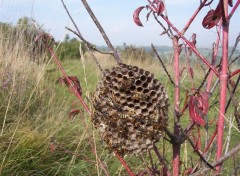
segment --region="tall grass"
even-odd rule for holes
[[[42,57],[38,58],[38,62],[34,61],[24,41],[21,37],[16,40],[13,37],[20,34],[4,33],[0,30],[0,135],[0,175],[104,175],[99,162],[96,162],[96,155],[93,151],[95,146],[98,157],[111,175],[127,175],[125,171],[117,159],[105,149],[105,145],[101,139],[97,130],[92,127],[90,119],[81,108],[80,104],[74,101],[75,97],[64,87],[57,82],[60,73],[50,58]],[[97,82],[102,76],[88,53],[84,54],[85,60],[83,67],[81,60],[69,60],[63,61],[63,65],[69,75],[75,75],[80,79],[84,99],[91,106],[87,98],[89,91],[94,91]],[[166,88],[171,102],[173,102],[173,87],[167,77],[157,60],[151,59],[140,60],[132,57],[123,59],[125,63],[135,65],[153,72]],[[141,156],[126,156],[125,158],[131,169],[136,173],[140,171],[150,163],[149,159],[144,154]],[[111,56],[95,53],[95,54],[103,68],[109,68],[117,64]],[[191,158],[197,160],[193,153],[192,149],[187,144],[182,153],[186,155],[184,161],[186,165],[191,163]],[[193,84],[200,84],[203,76],[204,72],[199,65],[194,65],[195,77],[197,81]],[[188,74],[184,71],[182,84],[183,89],[182,93],[189,88],[190,83]],[[168,145],[164,147],[162,139],[158,144],[160,151],[165,150],[166,155],[165,158],[170,160],[171,154]],[[80,112],[74,120],[69,118],[68,114],[72,108],[80,109]],[[173,74],[171,67],[171,55],[165,62],[171,76]],[[173,118],[172,111],[173,107],[171,105],[169,116],[169,127],[171,128]],[[237,133],[232,133],[232,137],[235,139],[239,136]],[[184,116],[185,121],[187,125],[189,120],[188,116]],[[237,156],[235,160],[240,160]],[[214,116],[214,112],[210,115]],[[158,160],[154,157],[154,161]]]

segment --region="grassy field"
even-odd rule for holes
[[[112,153],[105,149],[105,146],[97,130],[93,128],[89,117],[78,102],[73,94],[71,94],[65,86],[58,83],[58,79],[61,75],[54,62],[49,57],[39,58],[39,64],[31,60],[29,55],[21,43],[22,41],[14,43],[14,47],[10,47],[11,42],[0,42],[0,103],[0,175],[79,175],[83,176],[100,175],[105,175],[103,167],[112,175],[127,175],[126,171]],[[94,62],[86,52],[84,62],[80,60],[65,59],[62,63],[68,75],[76,76],[80,79],[84,100],[91,106],[88,100],[89,93],[94,91],[98,80],[101,79],[101,74]],[[167,77],[159,62],[151,58],[139,61],[137,58],[129,57],[124,59],[124,63],[135,65],[153,72],[165,87],[169,95],[170,102],[169,121],[169,129],[171,130],[173,122],[173,87]],[[134,173],[138,173],[149,165],[149,158],[144,154],[140,156],[126,156],[125,159]],[[182,171],[186,167],[191,165],[191,159],[195,163],[198,159],[189,145],[185,143],[182,148]],[[96,53],[96,56],[100,62],[103,68],[110,68],[117,64],[111,56]],[[195,74],[194,83],[197,88],[200,85],[204,72],[199,64],[193,64]],[[165,151],[165,156],[171,162],[171,147],[166,141],[161,140],[158,145],[161,152]],[[191,87],[189,75],[185,71],[183,74],[181,95],[184,99],[185,91]],[[240,135],[236,129],[232,128],[230,148],[234,147],[238,142]],[[233,160],[229,160],[224,166],[224,173],[231,173],[233,166]],[[208,115],[210,120],[215,120],[218,113],[217,107],[214,106]],[[73,119],[68,118],[70,110],[75,108],[81,109],[80,113]],[[171,55],[165,60],[167,68],[172,76],[173,74]],[[183,127],[186,127],[189,121],[187,113],[181,120]],[[233,110],[229,109],[227,119],[233,116]],[[212,123],[209,132],[213,131],[216,123]],[[240,163],[240,157],[236,156],[236,163]],[[205,133],[203,129],[201,138],[205,139]],[[229,123],[226,123],[226,131],[229,131]],[[180,64],[185,65],[184,58]]]

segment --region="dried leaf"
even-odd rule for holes
[[[209,105],[208,94],[204,92],[194,96],[190,96],[189,105],[189,112],[190,118],[191,118],[193,122],[195,122],[200,125],[204,126],[205,124],[204,117],[207,113],[209,108]]]
[[[138,8],[134,11],[133,16],[133,21],[134,21],[136,25],[143,27],[143,26],[140,20],[139,15],[141,11],[145,8],[147,7],[144,6],[142,6]]]
[[[182,50],[182,48],[183,44],[179,44],[181,45],[178,45],[178,49],[179,55],[181,54]]]
[[[183,67],[179,72],[179,76],[181,77],[183,73],[186,68],[187,67]]]
[[[161,15],[165,8],[164,4],[162,0],[154,0],[152,1],[153,2],[149,1],[149,8],[155,13],[157,13],[157,15]]]
[[[79,80],[78,79],[76,76],[68,76],[69,80],[72,82],[73,86],[77,91],[79,95],[82,95],[82,91]],[[67,80],[66,78],[60,77],[58,80],[61,84],[65,84],[69,89],[70,92],[72,92],[72,90],[71,86]]]
[[[74,120],[75,116],[79,114],[80,112],[80,110],[76,109],[72,109],[69,113],[69,118],[70,120]]]
[[[210,10],[204,18],[202,22],[203,27],[207,29],[210,29],[218,24],[221,19],[222,16],[221,15],[222,12],[220,3],[219,3],[215,10]]]
[[[195,47],[197,42],[196,39],[196,34],[194,32],[192,35],[192,42],[191,42]]]
[[[184,171],[184,176],[190,175],[192,173],[193,169],[194,168],[189,168]]]

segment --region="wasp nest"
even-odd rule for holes
[[[98,83],[95,94],[92,98],[92,102],[94,109],[94,114],[92,118],[92,121],[95,127],[99,129],[105,142],[110,150],[114,150],[123,155],[127,153],[133,153],[138,154],[152,148],[154,143],[161,137],[163,129],[167,124],[167,113],[169,104],[168,101],[168,96],[164,87],[157,79],[155,79],[153,74],[138,67],[124,64],[119,64],[118,66],[114,67],[110,70],[106,69],[102,80]]]

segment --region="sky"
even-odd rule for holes
[[[147,0],[87,0],[90,6],[113,44],[114,45],[131,44],[137,46],[148,46],[152,43],[159,46],[171,46],[172,42],[166,35],[162,36],[161,37],[162,29],[152,16],[146,21],[147,10],[143,10],[140,15],[140,17],[144,27],[139,27],[134,23],[132,18],[134,10],[139,7],[147,4]],[[66,34],[70,34],[71,37],[75,37],[72,33],[66,30],[65,25],[73,29],[74,28],[60,0],[0,0],[0,22],[5,22],[15,24],[18,19],[25,16],[35,19],[39,24],[43,25],[45,29],[53,35],[56,40],[62,40]],[[64,0],[71,14],[85,39],[98,46],[102,45],[106,45],[99,32],[80,0]],[[199,5],[200,0],[166,0],[166,8],[170,21],[181,31],[187,22]],[[193,33],[197,33],[197,47],[210,47],[215,42],[217,34],[215,27],[209,30],[202,28],[202,20],[209,10],[216,7],[218,0],[214,0],[215,3],[204,8],[199,14],[186,33],[185,37],[189,39]],[[229,44],[233,45],[237,36],[240,32],[240,7],[239,7],[232,18],[230,23]]]

